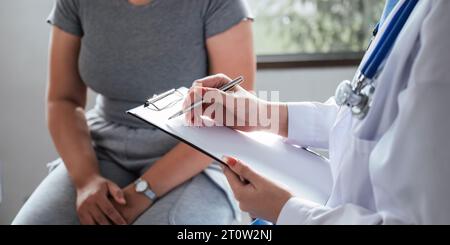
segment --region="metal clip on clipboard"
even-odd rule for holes
[[[171,107],[175,105],[184,99],[184,94],[177,89],[173,89],[158,95],[154,95],[153,97],[149,99],[145,102],[144,107],[155,111],[161,111]]]

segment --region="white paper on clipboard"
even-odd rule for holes
[[[220,162],[223,155],[235,157],[246,163],[253,169],[259,173],[284,186],[300,197],[319,203],[325,204],[331,191],[332,179],[328,161],[321,157],[291,144],[287,143],[283,138],[267,133],[244,133],[224,127],[189,127],[185,126],[183,116],[168,121],[169,117],[181,109],[183,101],[180,101],[169,108],[159,111],[152,110],[144,106],[138,107],[126,112],[152,125],[199,150]],[[176,91],[186,94],[188,90],[187,88],[181,88]]]

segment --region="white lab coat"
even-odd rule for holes
[[[362,121],[352,117],[348,108],[339,108],[331,98],[327,103],[298,103],[289,105],[289,138],[305,146],[329,149],[331,169],[333,178],[333,189],[329,200],[326,205],[316,204],[298,197],[290,199],[284,206],[278,219],[279,224],[450,224],[450,130],[450,109],[448,101],[450,94],[450,0],[437,0],[429,1],[421,0],[418,4],[400,35],[376,82],[376,91],[372,107],[367,117]],[[403,0],[393,12],[397,11]]]

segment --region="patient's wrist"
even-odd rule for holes
[[[76,189],[80,189],[84,187],[93,181],[98,178],[101,178],[101,175],[96,171],[88,171],[90,172],[84,171],[86,172],[82,172],[75,174],[72,175],[72,180]]]

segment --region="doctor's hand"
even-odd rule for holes
[[[89,178],[87,182],[81,186],[77,186],[77,194],[76,207],[80,222],[83,225],[106,225],[115,224],[120,225],[127,224],[123,216],[119,213],[116,207],[114,207],[113,202],[123,205],[126,203],[122,190],[113,182],[98,175]],[[114,201],[109,200],[110,196]]]
[[[238,85],[228,92],[224,92],[218,89],[233,80],[222,74],[217,75],[211,76],[195,81],[183,105],[184,110],[195,102],[203,100],[203,105],[196,108],[185,114],[185,119],[188,124],[192,126],[225,126],[246,132],[257,131],[265,131],[287,136],[287,105],[278,103],[272,103],[258,98],[253,94],[244,89]],[[213,120],[204,120],[205,117]]]
[[[143,213],[149,208],[150,208],[152,204],[151,200],[144,195],[135,191],[135,184],[131,184],[123,189],[124,194],[126,201],[125,206],[115,202],[114,204],[116,208],[126,221],[126,224],[131,224],[135,222],[139,217]]]
[[[236,198],[239,202],[241,210],[249,213],[254,218],[261,218],[276,223],[279,215],[283,207],[292,196],[291,193],[265,178],[255,172],[243,163],[231,157],[226,157],[222,160],[226,161],[228,167],[223,167],[224,173],[227,178],[230,185]]]

